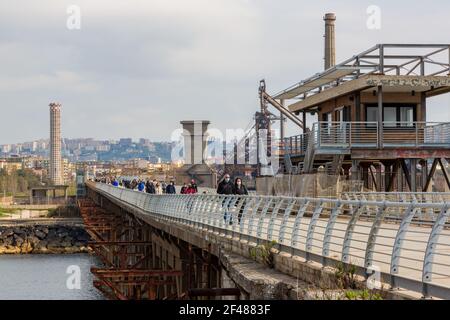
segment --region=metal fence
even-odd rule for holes
[[[432,203],[441,203],[446,202],[450,203],[450,193],[446,192],[346,192],[341,195],[342,199],[350,200],[377,201],[382,201],[405,202],[409,202]]]
[[[181,223],[203,230],[214,232],[257,244],[269,241],[275,241],[280,250],[302,257],[308,261],[316,261],[325,266],[335,266],[340,263],[356,266],[357,273],[367,276],[372,272],[379,274],[383,283],[389,284],[393,288],[401,288],[421,293],[427,297],[450,298],[450,202],[426,202],[351,200],[261,196],[185,195],[151,195],[97,183],[90,186],[105,195],[142,210],[158,219]]]
[[[280,154],[288,153],[295,155],[305,155],[308,147],[310,135],[314,137],[313,141],[315,148],[327,148],[340,149],[363,148],[394,147],[411,147],[415,148],[426,147],[435,147],[450,148],[450,123],[424,122],[395,122],[383,121],[383,133],[380,134],[377,122],[317,122],[313,124],[312,131],[308,133],[291,137],[285,138],[283,146],[280,147]]]

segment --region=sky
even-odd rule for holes
[[[68,138],[117,139],[121,137],[146,138],[156,141],[170,140],[172,132],[180,127],[180,120],[211,120],[211,127],[220,130],[246,128],[259,107],[258,94],[259,79],[266,79],[268,91],[274,93],[323,70],[323,15],[328,12],[336,12],[336,61],[340,62],[378,43],[450,43],[448,32],[450,26],[448,1],[359,1],[247,0],[57,0],[0,0],[0,144],[24,142],[49,137],[49,115],[48,104],[53,101],[62,103],[62,136]],[[431,100],[427,116],[429,121],[450,121],[450,96],[446,95]],[[381,15],[380,29],[372,30],[367,27],[369,5],[379,6]],[[79,28],[67,28],[77,12],[67,10],[73,5],[80,9]],[[296,134],[296,129],[289,125],[288,134]]]

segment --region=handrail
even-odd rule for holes
[[[89,188],[121,203],[139,209],[143,214],[163,220],[180,223],[204,230],[237,237],[242,241],[260,243],[264,241],[276,241],[280,249],[313,261],[332,266],[338,263],[349,263],[357,267],[362,273],[372,270],[379,270],[382,280],[391,286],[419,292],[426,296],[450,299],[450,259],[448,255],[450,234],[449,217],[450,213],[449,202],[388,201],[304,198],[281,196],[191,195],[152,195],[99,183],[88,182]]]
[[[368,121],[364,122],[317,122],[313,124],[312,131],[301,135],[285,138],[284,143],[287,147],[287,152],[294,154],[305,155],[307,143],[309,135],[314,135],[314,142],[317,147],[324,149],[328,148],[332,149],[373,148],[385,147],[414,148],[431,147],[450,148],[450,122],[423,122],[419,121],[409,122],[399,122],[383,121],[383,131],[380,138],[380,134],[377,122],[373,121]]]

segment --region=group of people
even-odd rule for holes
[[[172,181],[168,184],[162,181],[160,182],[155,179],[151,180],[133,179],[131,180],[112,178],[109,183],[115,186],[147,193],[152,194],[177,194],[174,181]],[[238,177],[233,182],[229,174],[225,174],[224,179],[219,184],[217,190],[217,194],[226,195],[248,195],[247,187],[243,184],[242,179]],[[180,194],[198,194],[198,187],[195,180],[193,178],[188,185],[188,183],[184,183],[180,190]]]
[[[151,194],[176,194],[176,190],[174,181],[170,181],[169,185],[164,182],[158,182],[156,179],[152,180],[144,180],[138,179],[128,180],[124,179],[120,180],[112,177],[111,182],[113,186],[144,192]]]
[[[198,192],[198,187],[194,179],[192,179],[190,183],[191,184],[184,183],[180,191],[180,194],[197,194]]]
[[[218,194],[229,195],[248,195],[248,191],[246,186],[243,183],[241,178],[236,178],[233,184],[233,182],[232,182],[229,174],[225,174],[224,179],[220,182],[218,186],[217,191]]]

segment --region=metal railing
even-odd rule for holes
[[[383,283],[389,284],[393,288],[402,288],[420,293],[427,297],[450,298],[450,203],[401,202],[380,201],[306,198],[262,196],[184,195],[150,195],[130,190],[120,189],[109,185],[90,183],[90,187],[100,193],[115,200],[138,209],[156,219],[189,225],[200,230],[213,232],[253,243],[262,243],[275,240],[280,250],[302,257],[308,261],[316,261],[325,266],[335,266],[339,263],[356,265],[357,273],[367,276],[370,272],[379,271]]]
[[[280,151],[295,155],[304,155],[306,154],[311,134],[314,138],[313,141],[316,149],[348,150],[354,148],[371,148],[388,147],[411,148],[436,147],[450,148],[450,123],[420,122],[395,122],[385,121],[383,124],[383,130],[381,135],[377,122],[317,122],[313,124],[312,131],[306,134],[289,137],[284,139],[284,150]]]
[[[318,122],[313,124],[313,131],[317,132],[317,139],[316,143],[318,148],[325,148],[329,147],[334,148],[342,148],[346,149],[350,148],[367,147],[377,147],[378,143],[378,127],[377,122]]]
[[[342,200],[343,199],[351,200],[376,201],[408,202],[429,203],[441,203],[446,202],[450,203],[450,193],[446,192],[346,192],[341,195]]]

